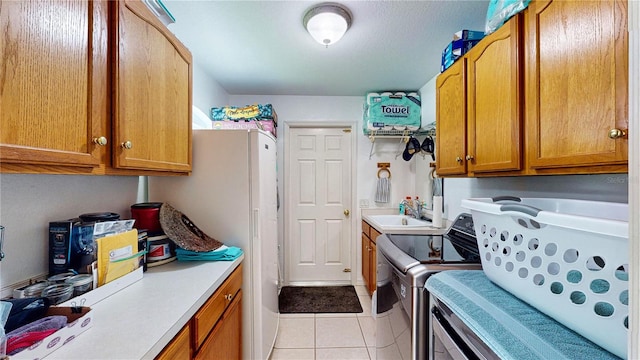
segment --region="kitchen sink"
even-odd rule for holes
[[[387,234],[420,234],[424,235],[435,234],[442,234],[446,231],[446,227],[434,227],[429,218],[417,219],[406,215],[388,214],[363,214],[362,219],[365,221],[379,232]]]
[[[409,216],[396,214],[398,215],[370,215],[366,218],[373,223],[374,227],[378,227],[383,229],[390,228],[396,229],[399,228],[410,228],[431,227],[432,223],[426,220],[420,220]]]

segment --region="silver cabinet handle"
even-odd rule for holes
[[[5,256],[5,255],[2,249],[3,248],[4,238],[4,226],[1,226],[0,224],[0,262]]]

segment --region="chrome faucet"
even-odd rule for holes
[[[401,204],[404,204],[406,209],[410,212],[409,216],[411,216],[417,219],[421,219],[422,206],[419,201],[415,202],[417,203],[416,208],[413,208],[406,199],[402,200]]]

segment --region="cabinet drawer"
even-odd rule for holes
[[[362,233],[368,237],[370,237],[370,233],[371,227],[367,222],[363,220],[362,223]]]
[[[156,358],[156,360],[187,360],[191,359],[190,338],[190,327],[188,322],[187,324],[163,350]]]
[[[193,321],[194,333],[195,349],[198,349],[220,318],[240,289],[242,282],[242,265],[240,265],[227,279],[220,287],[207,301],[196,314]]]

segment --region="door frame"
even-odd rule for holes
[[[628,1],[628,16],[629,66],[629,130],[628,134],[629,150],[628,173],[629,185],[629,245],[630,267],[629,290],[630,299],[629,306],[629,314],[628,359],[636,359],[640,357],[640,286],[638,282],[640,278],[640,246],[637,242],[640,237],[640,224],[637,220],[640,216],[640,78],[640,28],[638,24],[640,19],[640,0]]]
[[[290,284],[290,275],[288,272],[288,249],[290,241],[290,214],[291,205],[289,202],[292,197],[290,193],[290,187],[288,183],[288,179],[290,170],[289,155],[291,150],[290,145],[290,128],[297,128],[322,129],[337,128],[346,128],[350,129],[351,143],[351,196],[350,202],[351,215],[349,218],[351,227],[351,231],[349,236],[350,246],[350,268],[351,266],[350,281],[351,285],[356,285],[358,271],[357,267],[356,240],[355,242],[357,228],[355,206],[356,206],[357,182],[357,140],[355,136],[357,123],[353,122],[333,122],[329,121],[325,122],[284,122],[283,177],[283,202],[284,206],[283,213],[283,228],[284,232],[282,257],[283,281],[285,286]]]

